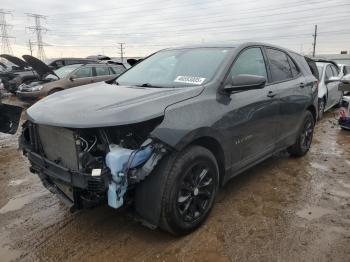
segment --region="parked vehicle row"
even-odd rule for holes
[[[56,70],[53,70],[47,65],[35,57],[24,55],[23,57],[32,68],[40,75],[38,80],[20,85],[16,93],[17,97],[23,100],[35,100],[69,88],[75,87],[97,82],[112,80],[127,69],[122,65],[93,63],[83,64],[75,64],[62,67]]]
[[[0,57],[15,65],[10,67],[4,64],[0,65],[0,77],[2,86],[11,93],[15,94],[21,99],[34,101],[47,95],[69,88],[99,81],[106,81],[114,78],[126,70],[129,66],[113,60],[107,60],[76,58],[62,58],[51,61],[47,64],[32,56],[27,55],[23,56],[24,60],[10,55],[2,54]],[[69,81],[63,81],[63,79],[69,79]]]

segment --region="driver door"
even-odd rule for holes
[[[262,158],[270,153],[274,150],[275,146],[277,130],[277,118],[279,111],[279,105],[275,87],[267,83],[265,87],[261,89],[235,92],[230,95],[230,100],[227,106],[229,111],[225,118],[230,120],[232,128],[232,139],[233,145],[231,155],[233,162],[232,168],[236,170],[240,169]],[[262,76],[268,79],[267,66],[261,47],[251,47],[242,51],[234,63],[230,71],[228,78],[229,81],[234,77],[241,74],[246,74]],[[238,161],[237,154],[239,151],[240,156]]]

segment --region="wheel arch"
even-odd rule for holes
[[[310,105],[307,109],[309,111],[310,111],[313,117],[315,124],[317,120],[317,111],[314,105]]]
[[[209,136],[205,136],[197,138],[187,145],[189,146],[196,145],[201,146],[209,150],[214,156],[217,162],[219,170],[219,175],[220,183],[221,185],[224,180],[225,172],[225,156],[224,151],[221,145],[215,138]]]

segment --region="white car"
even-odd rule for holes
[[[342,77],[350,74],[350,65],[338,64],[339,70],[340,74],[339,72],[339,77],[341,77],[342,79]]]
[[[330,61],[316,62],[319,74],[319,80],[320,80],[318,88],[318,118],[321,119],[323,115],[323,113],[341,102],[343,94],[343,92],[338,90],[338,88],[341,82],[340,72],[338,66],[334,63]]]

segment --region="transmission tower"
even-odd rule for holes
[[[34,23],[35,25],[30,27],[26,27],[30,30],[36,33],[36,37],[37,41],[36,40],[37,50],[37,57],[42,60],[45,60],[46,58],[45,52],[44,49],[44,45],[47,45],[43,42],[43,38],[42,36],[47,30],[45,27],[41,26],[41,19],[46,19],[46,16],[41,15],[37,14],[27,13],[27,16],[34,19]]]
[[[124,58],[125,50],[124,52],[125,46],[124,47],[125,43],[119,43],[120,47],[119,46],[120,51],[119,52],[122,64],[124,61],[123,62]]]
[[[1,40],[1,53],[4,54],[11,54],[13,53],[9,39],[14,37],[8,35],[8,29],[12,27],[11,25],[7,24],[6,19],[6,15],[10,15],[13,14],[9,11],[6,11],[2,9],[0,9],[0,20],[1,36],[0,34]]]

